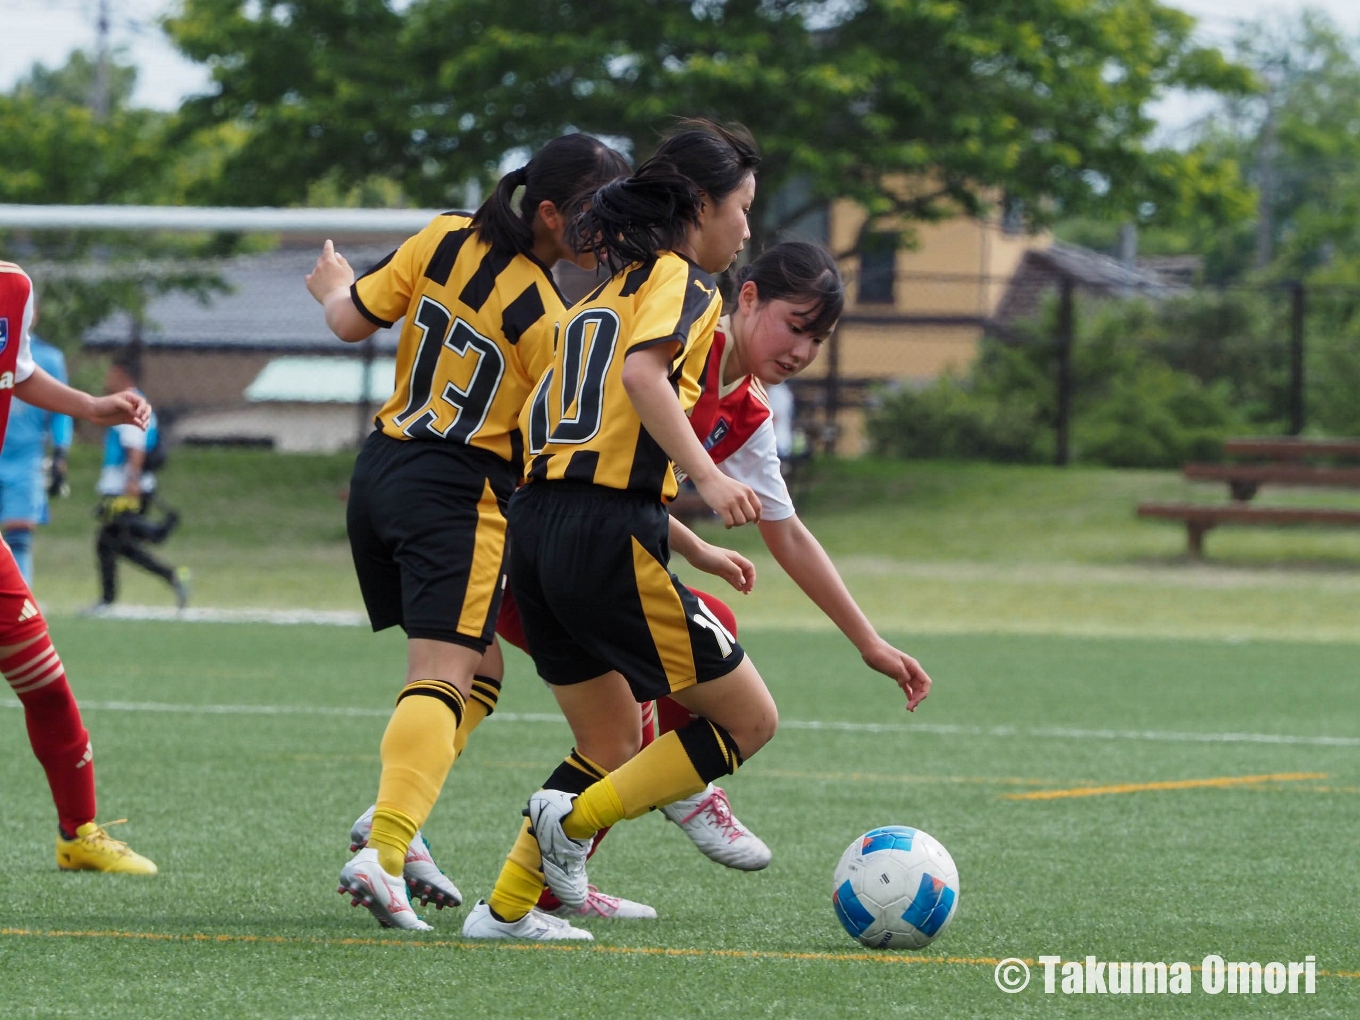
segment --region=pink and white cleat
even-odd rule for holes
[[[569,907],[564,904],[549,912],[555,916],[567,918],[588,917],[599,917],[609,919],[655,919],[657,914],[654,908],[648,905],[601,893],[594,885],[589,885],[585,903],[579,907]]]
[[[431,905],[442,910],[445,906],[456,907],[462,904],[461,892],[433,860],[428,842],[418,829],[410,845],[404,862],[403,875],[411,897],[420,901],[422,905]],[[353,823],[350,836],[350,850],[356,851],[366,846],[371,829],[374,806],[370,808]]]
[[[742,825],[732,812],[727,796],[721,788],[709,784],[706,789],[689,797],[664,806],[660,809],[666,817],[680,826],[703,853],[711,859],[730,868],[748,871],[761,870],[769,864],[772,855],[768,846]]]
[[[417,916],[410,902],[404,881],[400,877],[387,874],[379,863],[377,849],[365,848],[357,853],[342,869],[338,892],[351,895],[353,906],[365,906],[383,927],[411,930],[433,930],[430,926]]]

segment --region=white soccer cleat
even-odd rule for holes
[[[519,939],[539,941],[566,940],[594,940],[590,932],[572,926],[569,922],[534,908],[525,916],[514,922],[499,921],[491,912],[486,900],[480,900],[469,913],[463,925],[462,933],[465,938],[484,939]]]
[[[594,885],[589,885],[586,901],[582,906],[573,908],[563,904],[550,913],[557,917],[598,917],[610,919],[655,919],[657,915],[656,910],[648,905],[601,893]]]
[[[409,899],[404,881],[399,877],[386,873],[379,863],[377,849],[365,848],[357,853],[342,869],[338,891],[352,896],[352,905],[366,907],[383,927],[413,930],[433,930],[416,915]]]
[[[418,829],[409,847],[405,858],[402,876],[406,882],[410,896],[419,900],[422,905],[432,905],[437,909],[460,906],[463,900],[459,890],[433,860],[428,842]],[[372,825],[372,818],[375,807],[370,807],[352,826],[350,837],[350,850],[356,851],[366,846]]]
[[[666,817],[680,826],[703,853],[711,859],[730,868],[747,871],[761,870],[769,864],[772,856],[769,847],[740,823],[733,814],[726,793],[710,783],[706,789],[689,797],[664,806],[660,809]]]
[[[559,900],[568,907],[582,907],[586,902],[589,890],[585,866],[592,840],[574,840],[564,833],[561,822],[572,810],[576,795],[557,790],[540,789],[531,796],[526,814],[530,822],[530,833],[534,835],[539,845],[545,882]]]

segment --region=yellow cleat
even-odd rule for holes
[[[155,875],[159,870],[154,862],[130,849],[127,844],[110,837],[102,826],[93,821],[79,827],[74,839],[68,840],[58,836],[56,843],[56,855],[59,868],[63,870],[92,870],[110,873]],[[119,824],[127,820],[121,819],[107,824]]]

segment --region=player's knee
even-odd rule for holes
[[[603,731],[586,735],[584,739],[577,738],[577,751],[607,771],[617,769],[637,754],[642,746],[642,729],[638,728],[630,732],[618,731]]]
[[[752,718],[749,722],[745,741],[738,740],[744,757],[748,758],[770,741],[776,733],[778,726],[778,711],[771,700],[766,709]]]

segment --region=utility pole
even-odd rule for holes
[[[110,97],[110,0],[99,0],[96,28],[96,61],[90,99],[90,106],[97,121],[104,121],[109,114]]]

